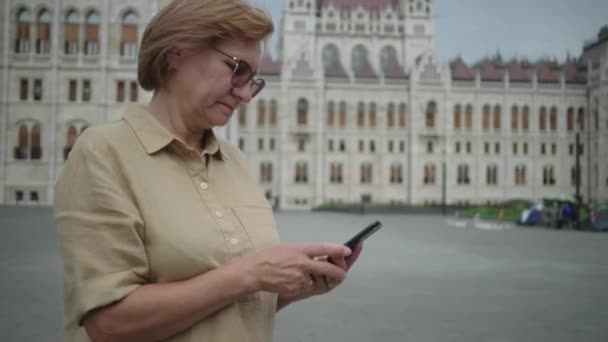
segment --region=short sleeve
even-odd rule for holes
[[[58,179],[55,190],[55,215],[64,268],[64,307],[66,324],[81,325],[83,317],[91,310],[113,303],[122,299],[146,282],[150,271],[144,245],[144,224],[119,161],[116,151],[103,144],[103,139],[96,139],[92,128],[83,133],[72,151]]]

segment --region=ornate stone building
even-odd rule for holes
[[[575,134],[582,135],[582,189],[584,198],[608,200],[608,32],[602,32],[596,41],[587,43],[580,57],[561,64],[549,61],[506,61],[497,56],[470,66],[457,59],[445,64],[435,54],[434,3],[430,0],[287,0],[284,5],[277,61],[265,56],[261,70],[268,87],[248,105],[243,105],[228,126],[217,131],[244,151],[269,200],[283,208],[307,208],[329,202],[440,203],[445,197],[448,203],[496,202],[516,198],[535,199],[553,193],[574,193]],[[78,134],[92,124],[119,118],[126,102],[145,102],[150,98],[136,83],[136,61],[138,42],[147,21],[164,1],[5,0],[0,11],[3,21],[0,57],[2,88],[0,96],[0,203],[52,204],[54,181]]]

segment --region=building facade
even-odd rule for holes
[[[581,137],[581,188],[584,199],[608,200],[608,32],[600,33],[597,40],[586,44],[580,57],[560,64],[552,61],[503,61],[498,55],[470,66],[458,59],[444,64],[435,54],[434,5],[433,0],[287,0],[279,28],[278,58],[264,57],[260,72],[268,87],[249,104],[241,106],[228,126],[217,130],[219,134],[241,148],[250,161],[251,168],[270,201],[279,207],[306,209],[331,202],[354,203],[358,202],[416,204],[501,202],[510,199],[532,199],[575,191],[575,136]],[[5,0],[0,11],[3,23],[0,51],[0,75],[3,87],[0,96],[0,204],[52,204],[54,181],[79,134],[92,124],[119,119],[126,102],[146,102],[150,96],[138,87],[136,73],[137,49],[145,24],[167,0],[99,0]]]

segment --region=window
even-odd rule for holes
[[[495,154],[498,155],[500,154],[500,143],[496,142],[495,145]]]
[[[24,54],[29,53],[30,49],[30,32],[31,16],[29,11],[25,9],[20,9],[17,13],[17,21],[15,47],[15,53]]]
[[[372,182],[372,165],[368,163],[363,163],[362,165],[361,163],[360,174],[360,178],[361,184],[371,184]]]
[[[460,154],[461,147],[461,143],[460,142],[456,142],[455,145],[455,152],[456,154]]]
[[[584,108],[580,107],[578,111],[577,121],[579,128],[580,131],[584,131],[585,127],[585,112]]]
[[[497,178],[498,180],[497,174],[498,176],[498,166],[496,165],[491,165],[487,167],[486,174],[486,181],[487,185],[497,185],[498,183]]]
[[[529,108],[528,106],[524,106],[522,110],[522,128],[524,131],[528,131],[529,129]]]
[[[517,155],[518,153],[518,145],[517,143],[513,143],[513,155]]]
[[[525,166],[521,165],[519,165],[515,167],[515,185],[526,185],[526,170]]]
[[[240,150],[243,151],[245,150],[245,142],[243,138],[239,138],[238,145]]]
[[[333,152],[334,148],[334,143],[333,139],[329,139],[328,142],[328,152]]]
[[[238,118],[239,126],[242,127],[246,127],[247,121],[247,108],[246,104],[241,104],[239,107],[238,113]]]
[[[85,55],[90,56],[95,56],[99,55],[99,21],[100,23],[99,15],[94,11],[90,11],[87,15],[85,21],[85,34],[84,51]]]
[[[329,101],[327,105],[327,123],[328,127],[332,127],[334,126],[335,118],[335,104],[333,101]]]
[[[456,104],[454,108],[454,113],[453,124],[455,129],[460,129],[461,127],[461,118],[462,112],[461,114],[462,109],[460,104]]]
[[[80,19],[78,13],[74,10],[70,10],[67,14],[65,19],[64,36],[64,53],[67,55],[74,55],[78,54],[79,42],[79,25]]]
[[[83,80],[82,83],[82,102],[90,102],[91,98],[91,92],[92,94],[91,85],[91,81],[89,80]]]
[[[426,115],[425,120],[426,128],[434,128],[435,126],[435,119],[436,111],[437,107],[435,102],[434,101],[430,101],[427,105]]]
[[[364,127],[365,121],[365,105],[363,102],[359,102],[357,108],[357,124],[359,128],[360,128]]]
[[[465,127],[467,130],[471,130],[473,125],[473,108],[471,104],[470,104],[466,106],[465,119]]]
[[[36,101],[41,101],[43,97],[43,90],[42,79],[34,79],[33,92],[33,100]]]
[[[543,185],[555,185],[554,170],[553,166],[547,166],[543,167]]]
[[[389,128],[393,128],[395,124],[395,119],[394,114],[395,116],[395,106],[392,102],[387,105],[387,116],[386,114],[387,122],[387,127]]]
[[[364,144],[363,140],[359,140],[359,152],[363,152],[364,150]]]
[[[261,183],[272,183],[272,178],[273,170],[272,163],[270,162],[264,162],[260,164],[260,179]]]
[[[569,131],[573,131],[574,129],[574,109],[573,107],[569,107],[567,111],[567,116],[566,118],[567,122],[566,123],[568,132]]]
[[[346,115],[347,109],[346,102],[342,101],[341,103],[340,101],[339,116],[339,124],[342,128],[346,127]]]
[[[401,140],[399,143],[399,150],[402,154],[405,150],[405,141]]]
[[[18,203],[22,201],[23,201],[24,195],[23,191],[19,191],[21,190],[17,191],[16,190],[15,196],[17,204]]]
[[[263,138],[258,138],[258,151],[263,151],[264,147],[264,142]]]
[[[29,80],[27,79],[20,79],[20,84],[19,99],[23,101],[24,101],[28,100],[29,88]]]
[[[371,153],[374,153],[375,151],[375,142],[372,140],[370,140],[369,143],[369,149]]]
[[[485,154],[489,154],[490,152],[490,145],[487,141],[485,144],[484,142],[484,152]]]
[[[275,140],[274,138],[270,138],[269,143],[269,149],[270,151],[274,151],[275,149]]]
[[[427,141],[427,152],[428,154],[432,154],[433,152],[433,142],[429,141],[428,143]]]
[[[14,159],[19,160],[38,160],[42,158],[41,139],[41,129],[39,123],[23,123],[19,125],[18,132],[18,137],[17,144],[14,148],[13,155]]]
[[[496,130],[500,130],[501,128],[501,107],[498,105],[497,104],[494,108],[493,127]]]
[[[482,129],[485,130],[489,130],[490,126],[490,106],[486,104],[483,108],[482,121]]]
[[[294,182],[297,184],[304,184],[308,183],[308,176],[307,163],[305,162],[297,162],[295,166],[295,177]]]
[[[31,150],[30,159],[35,160],[40,160],[42,156],[41,141],[41,129],[39,124],[35,124],[32,128],[31,135]]]
[[[552,143],[551,146],[551,151],[552,155],[556,155],[557,153],[557,147],[555,143]]]
[[[123,81],[117,81],[116,96],[116,102],[124,102],[125,100],[125,82]]]
[[[376,105],[373,101],[369,106],[369,125],[371,128],[375,128],[376,126],[376,116],[377,114],[376,109]]]
[[[423,184],[428,185],[434,185],[436,180],[436,168],[434,164],[428,164],[424,166],[424,175]]]
[[[557,109],[556,107],[552,107],[550,111],[550,116],[549,120],[550,126],[550,130],[554,132],[557,131]]]
[[[574,144],[570,143],[572,144],[569,144],[569,155],[572,156],[574,155]]]
[[[298,152],[305,152],[306,144],[306,140],[304,139],[299,139],[298,142]]]
[[[71,102],[75,102],[77,99],[77,81],[73,79],[69,80],[68,81],[68,101]]]
[[[342,164],[340,163],[333,163],[331,164],[330,165],[330,183],[335,184],[342,184],[343,182],[343,175]]]
[[[70,126],[67,131],[66,136],[66,142],[64,146],[63,153],[64,160],[67,160],[70,153],[75,143],[78,136],[78,132],[76,127],[74,125],[70,125]]]
[[[545,131],[546,129],[546,119],[547,121],[546,115],[547,117],[546,107],[542,106],[539,111],[539,130],[541,131]]]
[[[545,155],[546,153],[546,147],[545,143],[541,143],[541,146],[540,151],[541,155]]]
[[[120,56],[125,57],[132,58],[136,56],[137,52],[137,28],[139,19],[137,15],[133,11],[129,11],[123,15],[121,29],[121,33]]]
[[[389,140],[388,143],[388,148],[387,148],[389,153],[393,153],[394,149],[394,142],[393,140]]]
[[[277,101],[274,99],[273,98],[270,102],[270,126],[274,128],[275,127],[277,126],[278,108]]]
[[[39,12],[37,24],[36,54],[46,54],[50,53],[51,22],[52,20],[50,13],[47,9],[43,9]]]
[[[518,123],[519,113],[518,107],[514,105],[511,110],[511,127],[512,131],[517,131],[518,129]]]
[[[528,154],[528,143],[524,143],[523,146],[523,154],[526,155]]]
[[[345,152],[346,150],[346,145],[344,140],[340,140],[340,152]]]
[[[402,128],[406,127],[407,113],[407,106],[405,103],[401,103],[399,107],[399,127]]]
[[[263,127],[265,123],[266,119],[265,120],[266,112],[266,102],[263,98],[258,100],[257,109],[257,126],[259,127]]]
[[[39,198],[38,192],[36,191],[31,191],[30,194],[30,201],[33,202],[38,202]]]
[[[133,102],[137,102],[138,100],[138,85],[136,81],[131,81],[130,84],[130,101]]]
[[[402,184],[403,182],[402,167],[400,164],[396,163],[392,165],[391,166],[390,183],[393,184]]]
[[[472,144],[470,141],[466,143],[466,148],[467,154],[471,154],[472,152]]]
[[[465,164],[460,164],[457,169],[458,173],[457,174],[457,184],[461,185],[470,184],[469,170],[469,166]]]
[[[301,98],[298,100],[297,111],[297,123],[300,125],[307,125],[308,107],[308,102],[305,98]]]

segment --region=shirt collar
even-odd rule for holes
[[[154,154],[167,146],[173,141],[179,141],[166,129],[141,105],[129,105],[127,110],[123,115],[123,119],[129,124],[140,142],[148,154]],[[212,129],[207,129],[203,137],[203,147],[204,145],[203,155],[208,154],[220,159],[227,160],[228,158],[221,148],[221,142],[216,137]]]

